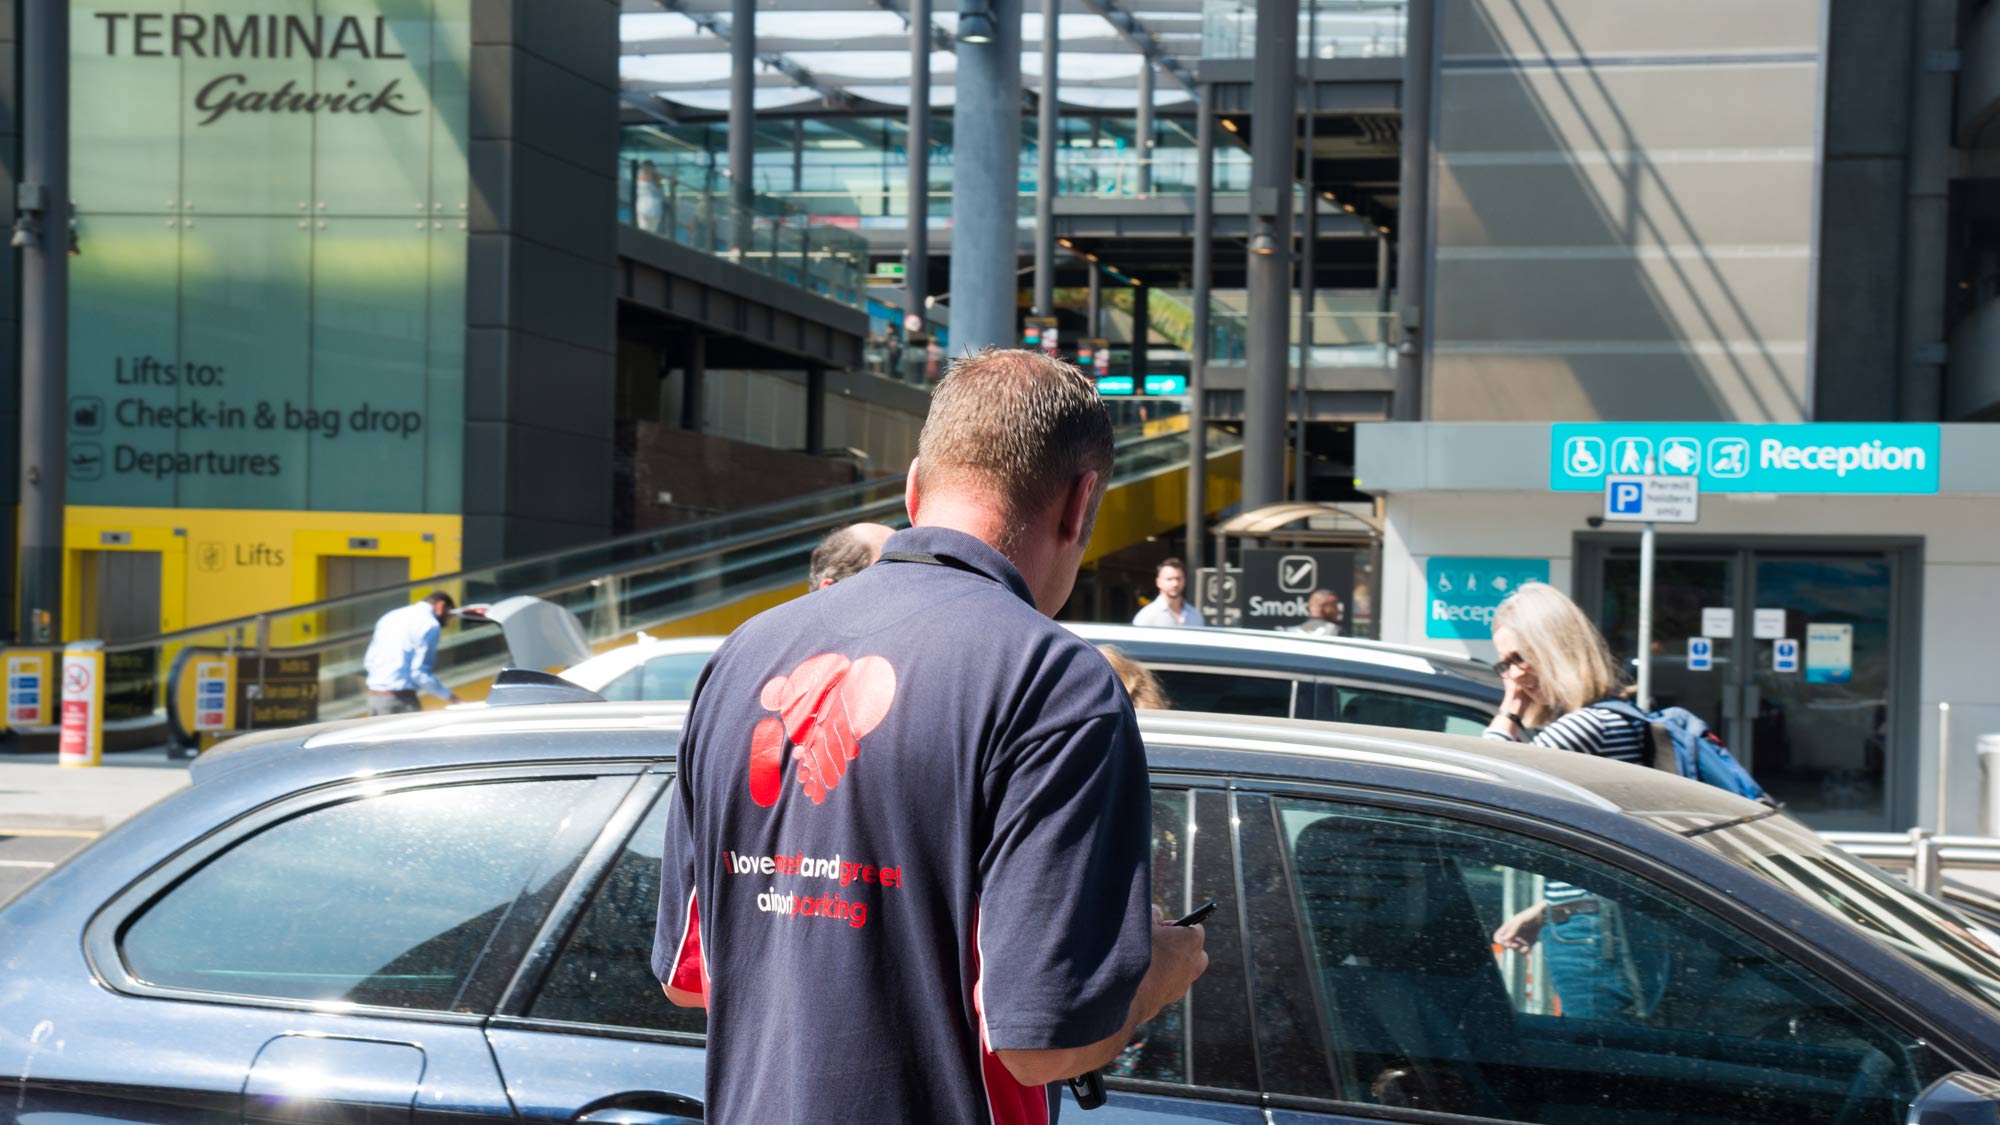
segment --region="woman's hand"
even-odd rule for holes
[[[1539,931],[1544,921],[1545,903],[1538,903],[1513,915],[1493,933],[1493,942],[1503,948],[1520,953],[1527,953],[1538,938]]]

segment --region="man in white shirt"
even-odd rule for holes
[[[388,612],[379,619],[363,659],[370,715],[389,715],[421,710],[420,690],[454,704],[463,701],[438,680],[433,670],[442,625],[456,605],[450,595],[439,591],[416,603]]]
[[[1203,627],[1206,623],[1200,610],[1184,599],[1186,573],[1180,559],[1168,558],[1160,563],[1156,571],[1156,586],[1160,596],[1141,609],[1134,617],[1133,624],[1139,626],[1166,627]]]

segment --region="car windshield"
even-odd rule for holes
[[[2000,1011],[2000,934],[1920,894],[1833,846],[1790,818],[1773,816],[1694,837],[1695,841],[1779,884],[1847,924],[1942,975],[1990,1007]]]

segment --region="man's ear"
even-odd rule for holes
[[[1073,480],[1063,497],[1060,505],[1058,530],[1063,544],[1075,543],[1085,535],[1092,525],[1099,478],[1095,471],[1086,471]]]
[[[906,476],[905,498],[906,510],[912,526],[919,525],[919,484],[918,461],[913,457]]]

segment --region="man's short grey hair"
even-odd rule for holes
[[[918,447],[918,487],[929,491],[942,487],[970,488],[995,494],[1014,524],[1046,509],[1085,472],[1097,472],[1100,490],[1108,483],[1113,459],[1112,426],[1093,381],[1073,365],[1032,350],[989,348],[955,361],[934,392]]]
[[[837,583],[866,569],[875,561],[874,548],[858,529],[858,524],[841,528],[828,535],[812,552],[809,563],[809,587],[818,590],[829,581]]]

